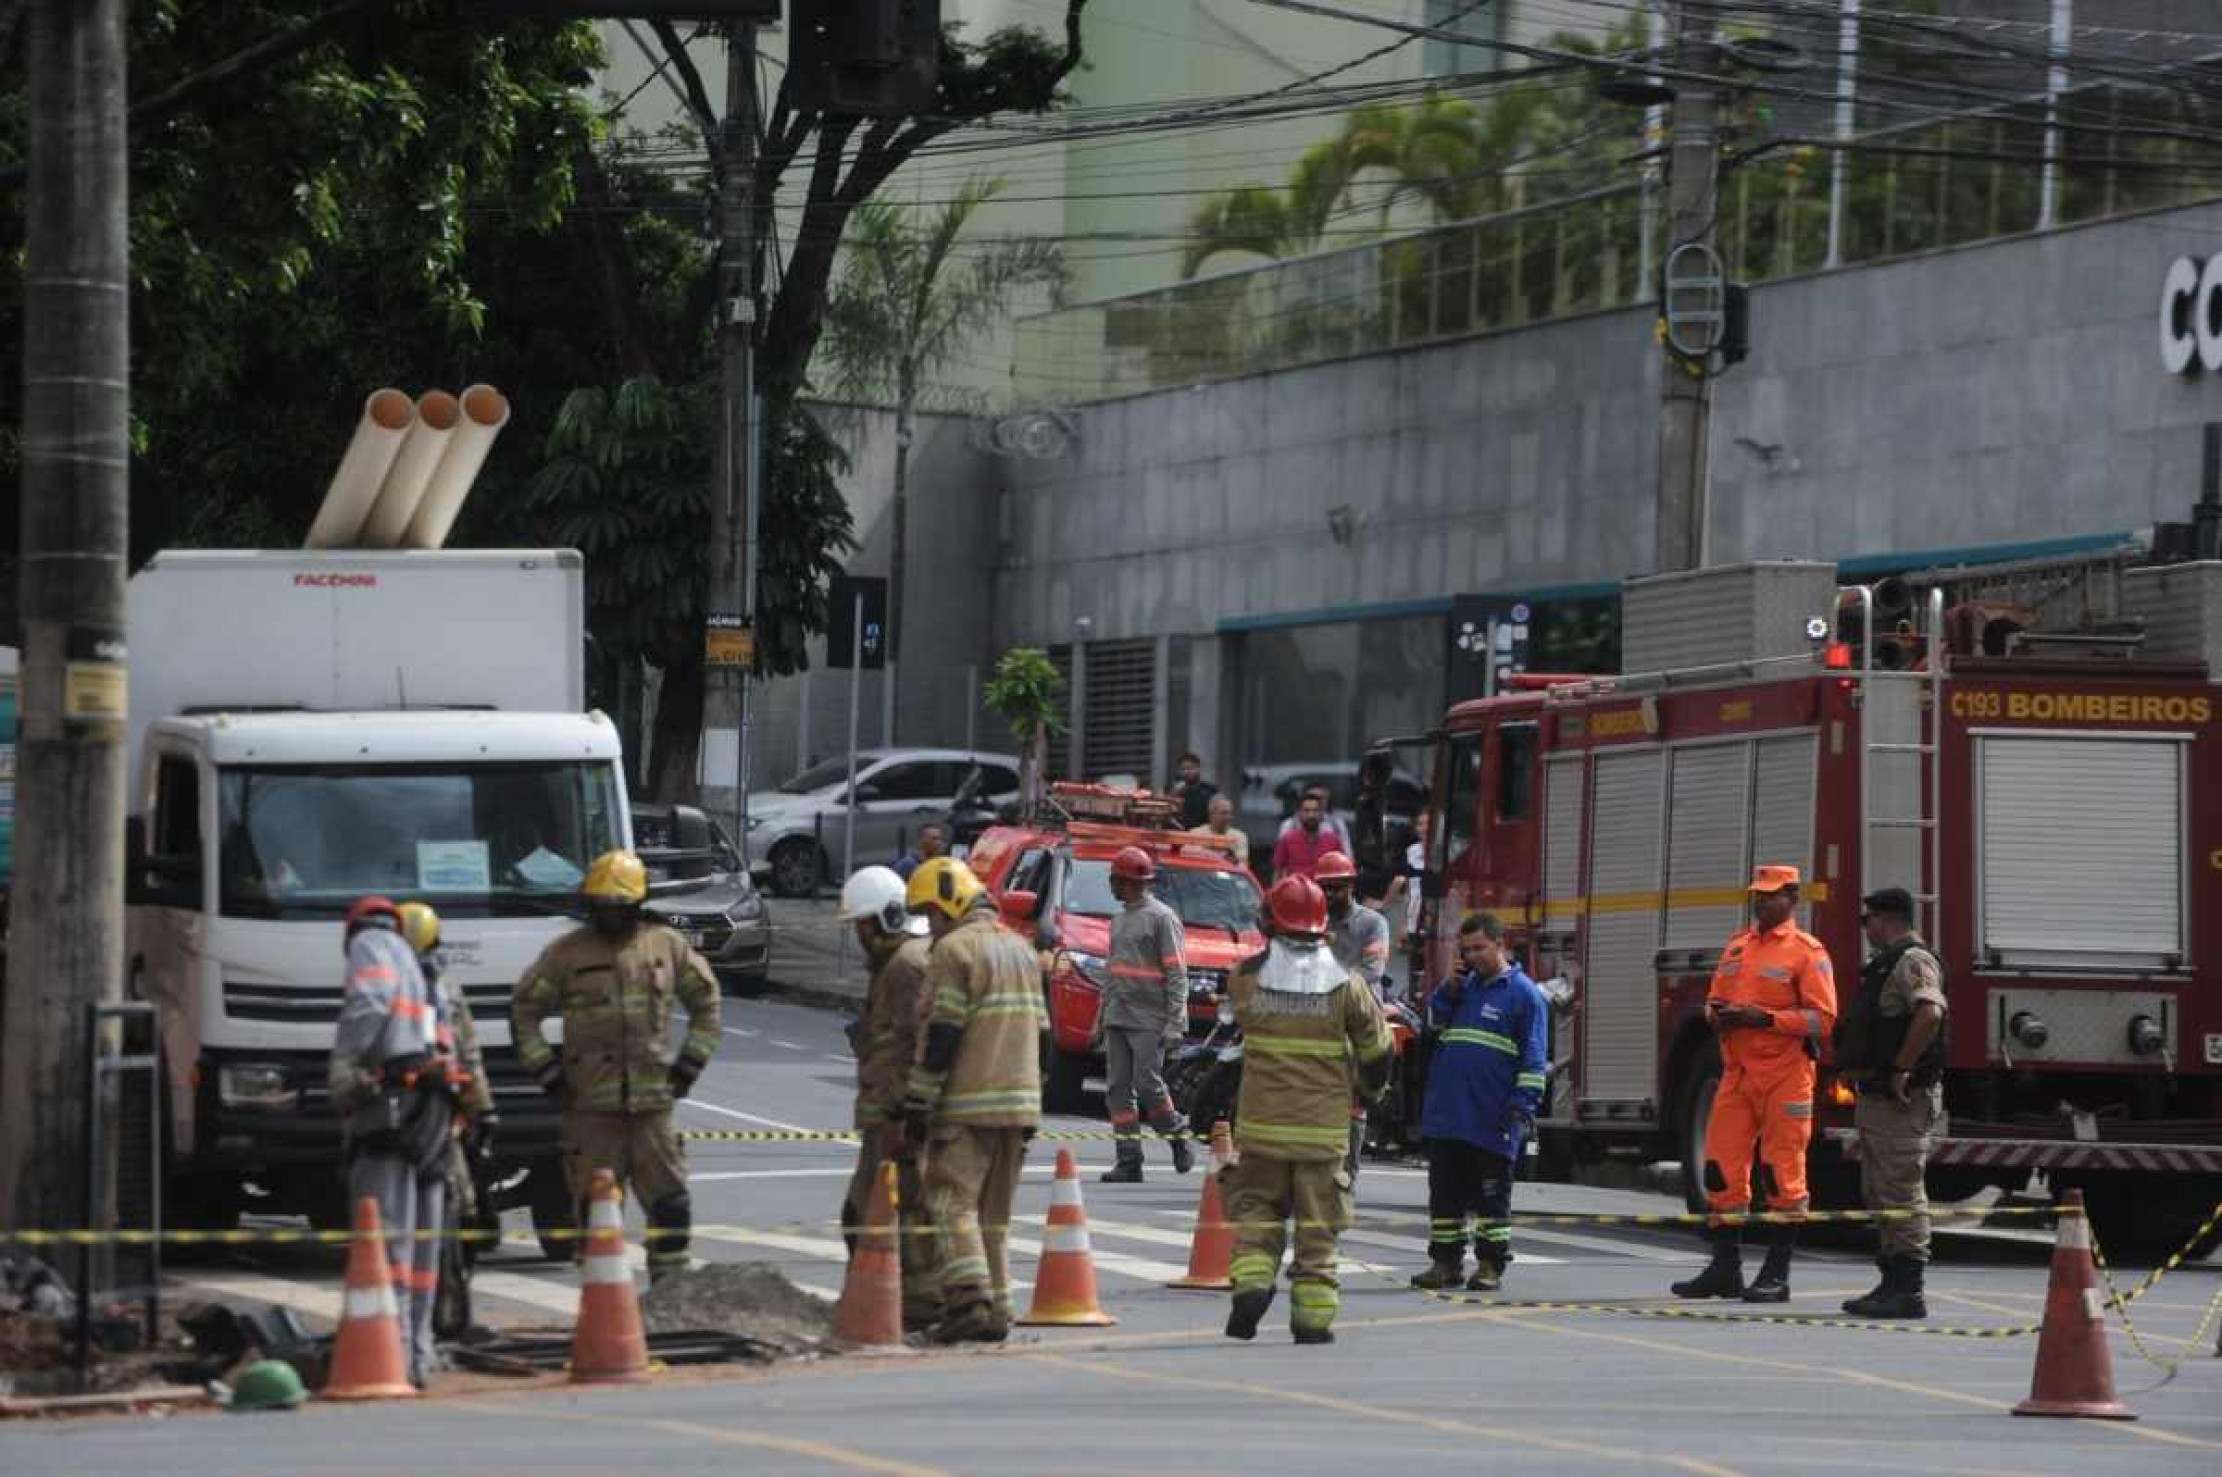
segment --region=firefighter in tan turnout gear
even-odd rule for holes
[[[648,889],[646,869],[636,853],[617,849],[594,861],[580,888],[589,923],[549,944],[518,984],[511,1006],[516,1056],[564,1109],[563,1138],[567,1181],[575,1205],[583,1197],[596,1169],[607,1169],[639,1199],[647,1225],[644,1241],[652,1279],[686,1264],[692,1217],[684,1154],[673,1124],[673,1103],[688,1093],[721,1039],[720,992],[712,969],[676,931],[642,916]],[[670,1040],[675,1006],[685,1009],[689,1026],[675,1054]],[[560,1058],[542,1031],[549,1016],[564,1018]]]
[[[941,1262],[941,1317],[931,1334],[938,1343],[1001,1342],[1007,1335],[1011,1314],[1006,1246],[1011,1209],[1026,1145],[1040,1124],[1040,1041],[1048,1025],[1039,960],[1028,944],[1001,927],[993,901],[969,866],[938,856],[920,865],[907,883],[907,908],[926,915],[935,939],[926,975],[933,1002],[920,1059],[913,1069],[903,1111],[906,1143],[926,1152],[925,1191]]]
[[[882,1164],[892,1158],[898,1165],[897,1194],[901,1233],[899,1238],[904,1327],[915,1332],[932,1326],[938,1311],[939,1266],[926,1212],[920,1163],[903,1140],[902,1106],[933,1002],[926,978],[930,955],[927,919],[907,912],[905,881],[889,866],[869,866],[856,871],[842,887],[840,915],[852,923],[872,971],[864,1008],[853,1032],[858,1088],[853,1121],[859,1136],[859,1156],[842,1211],[842,1223],[853,1256],[857,1230],[865,1224]]]
[[[1250,1340],[1271,1302],[1290,1217],[1295,1221],[1295,1252],[1290,1271],[1291,1331],[1300,1344],[1330,1343],[1339,1300],[1336,1266],[1337,1238],[1352,1216],[1347,1150],[1353,1089],[1364,1099],[1377,1096],[1388,1080],[1393,1045],[1379,1004],[1364,979],[1338,962],[1324,939],[1329,925],[1323,893],[1308,876],[1282,878],[1267,895],[1271,943],[1237,969],[1227,988],[1244,1035],[1245,1061],[1234,1133],[1240,1157],[1224,1175],[1227,1211],[1236,1228],[1230,1272],[1235,1289],[1226,1334]]]

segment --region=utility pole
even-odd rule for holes
[[[1670,313],[1676,249],[1692,244],[1711,250],[1717,242],[1718,193],[1717,96],[1696,74],[1710,72],[1711,58],[1706,54],[1708,5],[1681,0],[1677,17],[1677,62],[1682,74],[1671,106],[1668,190],[1668,288],[1662,294],[1661,313]],[[1710,384],[1702,360],[1693,364],[1670,350],[1663,354],[1656,508],[1656,567],[1660,572],[1701,567],[1707,553]]]
[[[6,990],[7,1037],[0,1045],[0,1226],[55,1228],[77,1225],[86,1205],[87,1005],[119,997],[123,970],[123,851],[127,715],[124,628],[128,500],[128,272],[124,0],[33,0],[28,33],[30,132],[23,367],[21,574],[22,649],[15,880]]]
[[[710,611],[742,626],[748,634],[746,662],[712,663],[705,669],[705,737],[731,735],[731,753],[722,755],[720,744],[705,743],[705,804],[719,777],[708,768],[713,758],[730,759],[735,843],[747,858],[748,689],[755,660],[754,649],[758,419],[755,386],[756,289],[755,182],[758,124],[755,23],[737,19],[729,33],[722,152],[725,163],[719,191],[718,344],[720,371],[720,433],[716,460],[719,494],[713,501]]]

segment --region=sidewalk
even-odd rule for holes
[[[811,899],[769,899],[774,928],[767,987],[771,994],[818,1007],[857,1012],[861,1010],[869,983],[862,953],[854,937],[853,926],[837,918],[837,901],[829,895]]]

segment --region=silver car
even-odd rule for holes
[[[725,981],[733,981],[740,993],[760,993],[767,981],[772,930],[769,914],[754,882],[741,865],[738,852],[720,826],[694,807],[640,803],[631,807],[636,846],[650,875],[649,912],[679,930]]]
[[[829,878],[847,875],[855,866],[893,862],[913,844],[921,824],[945,822],[960,791],[978,770],[977,792],[996,806],[1016,802],[1019,761],[1012,755],[939,748],[891,748],[858,751],[853,857],[844,854],[849,807],[846,754],[806,768],[776,790],[752,792],[749,802],[748,839],[752,868],[781,897],[810,896]]]

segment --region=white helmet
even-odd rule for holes
[[[909,914],[905,902],[906,883],[894,870],[886,866],[874,865],[859,869],[846,880],[840,896],[840,917],[846,921],[872,919],[888,935],[908,934],[923,935],[929,931],[924,915]]]

